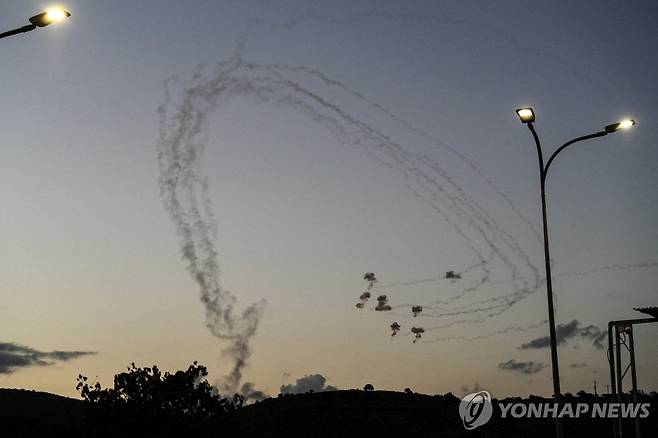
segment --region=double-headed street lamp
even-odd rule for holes
[[[603,130],[587,135],[576,138],[565,143],[555,151],[544,165],[544,158],[539,139],[533,125],[535,118],[534,111],[530,108],[521,108],[516,110],[516,112],[522,123],[527,125],[533,136],[536,145],[539,163],[543,227],[544,248],[549,321],[550,338],[551,348],[551,358],[554,392],[554,396],[557,400],[561,394],[558,361],[556,332],[555,327],[552,284],[546,208],[545,189],[546,178],[549,167],[557,155],[567,147],[577,142],[607,135],[622,129],[627,129],[631,127],[635,124],[635,120],[626,120],[613,124],[605,126]],[[558,425],[558,437],[560,434],[559,423]]]
[[[0,33],[0,39],[22,33],[31,31],[39,27],[44,27],[68,17],[71,15],[68,11],[60,8],[53,8],[29,18],[30,24],[19,28],[2,33]]]

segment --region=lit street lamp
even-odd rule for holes
[[[552,154],[544,166],[543,154],[538,136],[534,128],[535,115],[532,108],[521,108],[516,110],[516,112],[522,123],[527,125],[533,136],[536,145],[539,162],[543,228],[546,280],[551,350],[551,358],[554,392],[554,396],[557,400],[561,395],[557,349],[557,343],[554,316],[552,283],[551,272],[546,208],[545,187],[546,178],[549,167],[557,155],[567,147],[577,142],[607,135],[622,129],[627,129],[631,127],[635,124],[635,120],[624,120],[618,123],[605,126],[603,130],[587,135],[576,138],[565,143]],[[556,424],[558,437],[561,436],[559,421]]]
[[[30,24],[19,28],[2,33],[0,33],[0,39],[3,38],[31,31],[39,27],[44,27],[55,22],[63,20],[71,15],[68,11],[60,8],[53,8],[29,18]]]

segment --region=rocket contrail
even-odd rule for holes
[[[512,235],[503,229],[457,182],[436,159],[410,150],[401,143],[344,106],[345,97],[363,101],[362,95],[316,71],[290,66],[249,62],[243,59],[241,43],[233,57],[219,63],[211,72],[198,71],[180,92],[174,104],[169,89],[166,94],[166,101],[160,108],[160,139],[158,145],[161,196],[180,238],[181,251],[189,272],[199,285],[202,301],[206,308],[207,325],[213,335],[230,343],[224,353],[234,360],[234,367],[226,379],[226,387],[234,390],[240,381],[243,368],[250,354],[250,341],[256,333],[264,302],[252,304],[239,313],[235,310],[237,298],[221,286],[219,264],[214,242],[216,227],[206,179],[201,170],[203,150],[206,144],[205,132],[209,116],[221,101],[237,97],[249,97],[259,102],[284,107],[308,116],[312,121],[329,130],[340,143],[362,147],[376,163],[401,175],[412,193],[431,208],[462,241],[476,259],[471,266],[461,271],[460,276],[478,276],[450,301],[476,290],[490,279],[492,263],[503,268],[511,276],[513,297],[482,308],[479,312],[504,311],[539,287],[540,281],[537,269]],[[305,82],[325,77],[325,86],[331,87],[331,94],[316,90]],[[368,99],[369,108],[391,118],[393,113]],[[386,300],[382,299],[378,310],[391,310]],[[472,162],[468,161],[467,166],[484,178]],[[457,315],[471,311],[442,313],[446,315]],[[467,160],[463,155],[453,154],[460,160]],[[407,128],[413,135],[421,132]]]
[[[525,326],[515,326],[509,327],[482,335],[467,337],[469,336],[453,336],[436,338],[429,340],[423,341],[423,343],[434,343],[443,341],[458,340],[467,342],[471,342],[479,340],[488,339],[492,337],[511,332],[524,332],[541,327],[549,322],[545,320],[537,324],[533,324]],[[426,328],[425,331],[431,331],[439,329],[436,326],[431,328]]]
[[[157,148],[160,175],[159,182],[162,200],[179,236],[181,252],[189,273],[198,284],[206,313],[206,324],[213,336],[228,342],[222,353],[233,361],[232,369],[225,378],[223,389],[230,392],[237,392],[242,376],[242,371],[251,353],[250,342],[256,333],[264,305],[264,301],[249,305],[240,314],[235,310],[236,298],[231,292],[223,288],[220,282],[220,270],[214,240],[216,225],[208,192],[207,180],[200,169],[203,151],[203,130],[208,112],[214,107],[215,99],[205,93],[201,82],[196,85],[184,89],[178,102],[172,104],[170,91],[167,85],[165,103],[159,108],[160,118],[160,136]]]

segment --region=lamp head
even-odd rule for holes
[[[607,133],[611,133],[624,129],[628,129],[634,126],[635,125],[635,121],[631,119],[626,119],[614,124],[608,125],[604,128]]]
[[[528,107],[524,108],[520,108],[516,110],[516,112],[522,123],[531,123],[535,121],[535,116],[534,112],[531,107]]]
[[[71,16],[70,12],[67,11],[61,8],[53,8],[29,18],[30,23],[38,27],[44,27],[50,24]]]

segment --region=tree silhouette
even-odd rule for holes
[[[80,393],[87,410],[88,427],[94,430],[101,436],[174,436],[183,433],[187,436],[196,436],[219,422],[226,423],[229,419],[229,414],[235,411],[243,405],[244,399],[241,395],[234,395],[232,399],[222,398],[206,380],[207,368],[194,362],[186,371],[178,371],[172,374],[167,372],[163,374],[157,366],[140,368],[133,363],[126,372],[118,374],[114,377],[114,386],[110,388],[102,388],[99,382],[90,387],[87,377],[78,375],[76,388]]]
[[[363,389],[365,391],[374,391],[374,386],[371,384],[369,383],[365,385]]]

